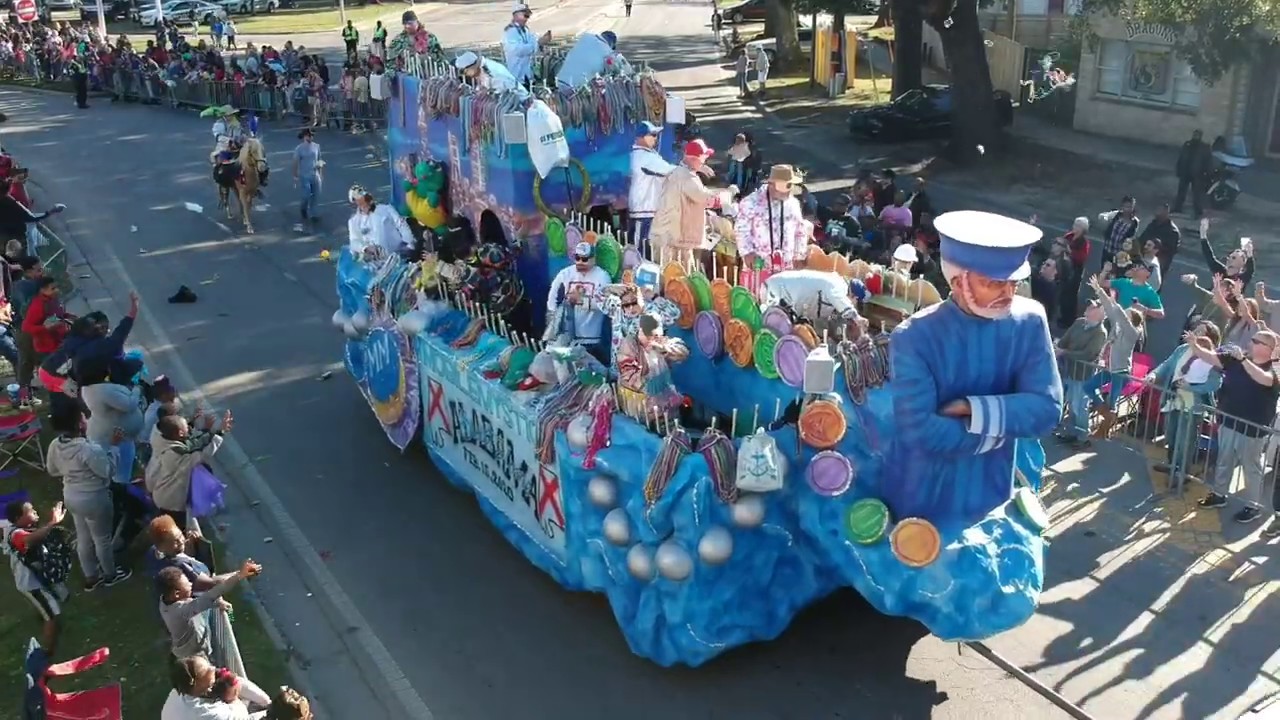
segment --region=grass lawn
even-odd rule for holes
[[[10,73],[0,73],[0,85],[21,88],[50,90],[69,93],[73,93],[74,89],[71,82],[67,80],[48,82],[38,82],[32,79],[23,77]]]
[[[235,15],[234,20],[239,35],[302,33],[337,31],[344,25],[339,11],[330,2],[318,5],[311,4],[292,9],[280,9],[270,14],[244,15]],[[359,28],[363,23],[372,23],[384,15],[397,14],[403,7],[390,4],[359,6],[354,3],[346,3],[346,18]],[[361,46],[367,45],[372,31],[361,30]]]
[[[889,77],[878,77],[873,80],[864,66],[858,70],[868,77],[855,77],[843,96],[828,99],[825,86],[809,87],[809,74],[769,77],[768,94],[765,103],[770,110],[789,123],[806,124],[820,124],[826,122],[844,123],[846,111],[856,108],[888,102],[892,97],[892,83]]]
[[[67,583],[73,594],[64,605],[62,633],[55,662],[72,658],[104,646],[110,648],[110,658],[104,665],[80,675],[54,681],[53,688],[59,692],[119,683],[123,688],[124,717],[156,719],[171,688],[168,678],[169,638],[158,616],[154,596],[141,557],[148,544],[143,535],[125,556],[136,575],[121,585],[87,594],[79,590],[82,581],[78,566]],[[0,667],[0,696],[6,709],[0,716],[7,719],[9,710],[16,708],[24,686],[23,662],[29,638],[40,636],[40,620],[27,601],[16,592],[5,556],[0,585]],[[267,690],[289,683],[283,657],[259,622],[256,613],[238,591],[228,596],[235,607],[235,634],[251,679]],[[21,471],[0,479],[0,497],[25,490],[44,519],[61,496],[61,483],[42,473],[14,463]],[[40,447],[47,448],[50,438],[46,432]],[[11,374],[6,372],[0,383],[9,384]],[[63,525],[73,527],[69,516]],[[49,267],[61,267],[55,259]]]

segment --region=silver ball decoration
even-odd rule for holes
[[[364,310],[360,310],[353,314],[350,319],[351,325],[362,335],[368,332],[371,323],[371,319],[368,313]]]
[[[587,487],[588,497],[592,504],[601,509],[607,510],[616,506],[617,502],[617,487],[613,479],[600,475],[595,475],[589,481]]]
[[[425,331],[429,320],[426,313],[418,310],[413,310],[401,316],[397,321],[398,328],[406,335],[413,337]]]
[[[575,452],[585,451],[590,441],[592,418],[586,414],[579,414],[571,420],[566,429],[566,438],[571,449]]]
[[[733,537],[729,530],[720,526],[713,526],[706,531],[700,539],[697,547],[698,555],[703,562],[709,565],[719,565],[728,561],[733,551]]]
[[[755,528],[764,523],[766,508],[763,498],[757,494],[744,494],[736,502],[731,505],[731,516],[734,524],[741,528]]]
[[[626,558],[628,570],[635,578],[644,582],[650,582],[654,577],[654,559],[649,549],[642,545],[635,545],[628,552]]]
[[[660,545],[655,554],[655,562],[659,571],[663,577],[673,581],[682,581],[688,578],[693,572],[693,560],[689,552],[673,540],[668,540]]]
[[[335,328],[341,330],[349,322],[350,318],[340,309],[335,311],[332,317],[332,323]]]
[[[346,337],[352,340],[358,340],[363,337],[362,333],[358,331],[352,323],[349,320],[343,324],[343,331]]]
[[[620,508],[615,508],[606,514],[603,520],[602,529],[604,537],[611,543],[618,546],[626,546],[631,540],[630,521],[624,509]],[[629,553],[628,560],[629,567],[631,562]]]

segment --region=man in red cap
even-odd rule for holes
[[[650,232],[651,251],[660,263],[673,261],[686,265],[706,243],[706,208],[719,208],[726,198],[735,195],[738,189],[732,186],[726,191],[713,191],[705,187],[701,177],[711,177],[715,174],[706,163],[714,152],[703,139],[695,139],[685,144],[683,160],[667,176],[662,186]]]

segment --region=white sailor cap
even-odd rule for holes
[[[513,3],[511,11],[513,15],[517,13],[526,13],[531,14],[532,12],[530,6],[525,2],[518,0]]]
[[[942,259],[957,266],[995,280],[1023,280],[1031,274],[1027,260],[1031,247],[1042,238],[1042,232],[1033,225],[997,214],[977,211],[957,211],[942,214],[935,219],[934,225],[941,238],[940,248]]]
[[[480,61],[480,57],[477,53],[470,51],[466,51],[456,57],[454,64],[457,69],[464,70],[474,65]]]
[[[893,260],[897,262],[914,263],[918,261],[918,255],[915,247],[905,242],[897,247],[893,253]]]

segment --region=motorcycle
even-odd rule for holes
[[[1211,207],[1219,210],[1226,209],[1233,205],[1242,190],[1236,178],[1240,171],[1254,164],[1254,159],[1249,157],[1241,142],[1228,147],[1225,138],[1220,136],[1213,142],[1211,154],[1216,163],[1209,176],[1206,195]]]

